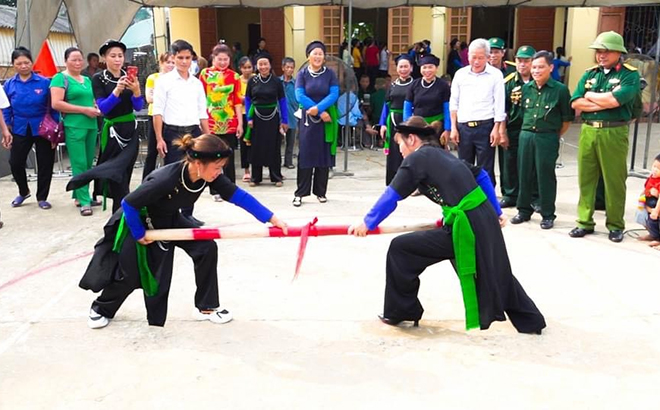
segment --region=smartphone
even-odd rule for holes
[[[126,70],[127,74],[127,75],[131,81],[133,81],[137,78],[138,72],[138,67],[136,66],[128,66]]]

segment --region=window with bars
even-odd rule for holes
[[[448,42],[455,38],[459,39],[462,42],[469,43],[471,27],[471,17],[472,9],[468,6],[463,8],[452,8],[448,9],[448,19],[449,23],[447,29],[448,30],[447,35]]]
[[[337,56],[340,48],[342,39],[343,15],[341,6],[323,6],[321,15],[322,22],[321,22],[323,41],[326,47],[326,54]]]

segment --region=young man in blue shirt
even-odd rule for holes
[[[295,61],[289,57],[285,57],[282,62],[282,66],[283,74],[280,78],[283,84],[287,102],[288,114],[288,129],[285,136],[285,149],[284,162],[283,166],[289,169],[296,168],[293,164],[293,151],[295,143],[296,129],[298,119],[293,115],[298,109],[299,105],[296,99],[295,92],[295,79],[293,76],[295,69]]]

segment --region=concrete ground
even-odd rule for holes
[[[459,283],[448,261],[432,267],[423,275],[420,298],[426,310],[419,328],[383,326],[376,318],[382,307],[385,253],[392,236],[310,238],[300,278],[292,282],[298,243],[295,239],[228,240],[219,242],[219,280],[222,306],[234,312],[235,321],[221,326],[192,320],[194,284],[191,260],[177,250],[168,319],[165,328],[148,327],[141,292],[134,292],[107,328],[90,331],[85,323],[93,295],[76,287],[109,213],[96,208],[94,216],[82,219],[64,189],[65,179],[54,180],[51,192],[52,211],[39,210],[33,197],[21,209],[8,207],[17,189],[9,178],[0,179],[0,200],[5,226],[0,232],[0,409],[222,408],[227,409],[444,409],[467,408],[581,409],[658,408],[655,386],[660,382],[660,275],[653,269],[660,254],[634,239],[632,231],[620,245],[608,242],[603,212],[597,212],[597,234],[580,240],[566,235],[573,226],[578,195],[576,156],[578,126],[571,127],[562,156],[564,167],[559,170],[558,219],[554,230],[541,231],[538,216],[523,225],[505,227],[504,233],[515,275],[545,315],[548,325],[542,336],[519,335],[508,322],[494,324],[489,331],[465,331]],[[362,151],[350,154],[351,177],[335,177],[330,181],[327,204],[319,204],[314,197],[306,198],[301,208],[291,207],[296,170],[283,171],[288,178],[283,188],[266,185],[249,190],[293,226],[318,216],[321,223],[349,223],[359,220],[384,189],[384,157],[381,152]],[[196,206],[196,216],[212,226],[256,223],[248,214],[228,203],[216,203],[205,193]],[[419,196],[403,201],[388,223],[437,218],[441,209]],[[632,218],[644,179],[628,178],[627,215],[628,229],[638,229]],[[650,156],[660,151],[660,133],[657,125]],[[135,169],[135,183],[142,169]],[[504,211],[511,218],[516,210]]]

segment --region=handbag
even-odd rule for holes
[[[38,135],[50,142],[53,146],[65,142],[64,126],[62,120],[64,114],[60,115],[60,121],[55,121],[51,115],[51,107],[50,96],[49,98],[46,113],[39,126]],[[64,74],[64,84],[65,96],[68,86],[68,80]]]

